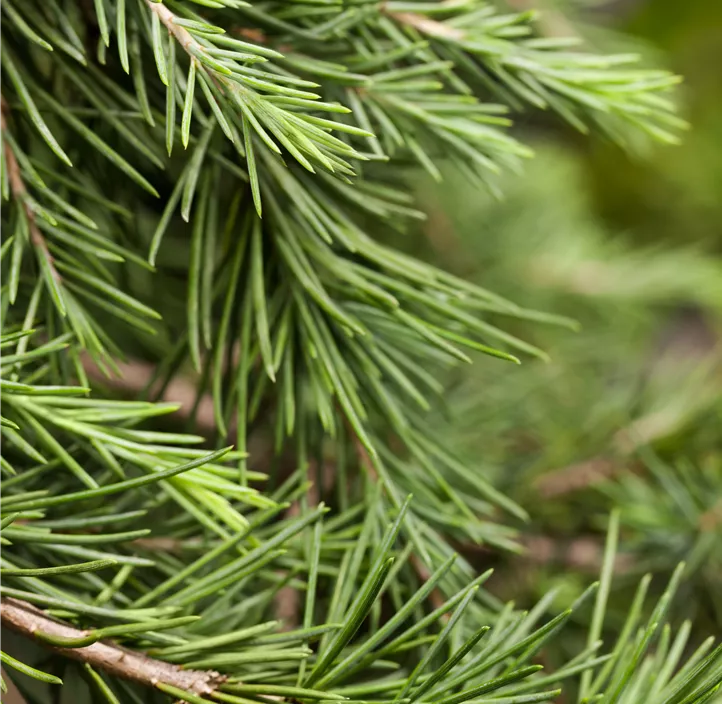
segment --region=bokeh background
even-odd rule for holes
[[[531,523],[519,527],[520,555],[459,545],[480,567],[497,567],[491,590],[527,606],[555,587],[560,606],[565,606],[599,573],[608,514],[614,506],[622,509],[622,540],[612,598],[611,628],[618,628],[641,574],[654,571],[653,589],[661,589],[679,561],[687,561],[687,579],[675,618],[690,619],[696,632],[693,642],[720,631],[722,623],[722,108],[722,4],[719,0],[541,1],[543,31],[580,34],[597,49],[640,52],[647,63],[666,66],[685,77],[678,94],[681,113],[692,125],[679,147],[639,147],[631,155],[600,139],[580,135],[553,119],[523,118],[516,124],[537,153],[520,178],[513,174],[500,185],[505,197],[499,201],[450,172],[442,186],[421,179],[417,184],[430,215],[422,239],[426,257],[526,306],[578,320],[579,328],[505,320],[505,327],[549,352],[550,360],[527,360],[518,373],[500,373],[497,361],[481,359],[454,379],[449,401],[454,417],[439,415],[452,446],[496,480],[497,485],[531,514]],[[575,638],[564,641],[572,653]]]

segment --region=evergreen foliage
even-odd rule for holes
[[[523,327],[533,342],[549,352],[552,362],[527,362],[513,374],[498,375],[492,363],[475,363],[450,379],[446,399],[454,415],[437,414],[433,425],[464,462],[480,461],[485,478],[531,513],[518,538],[528,549],[523,555],[488,554],[466,545],[468,555],[484,568],[495,566],[492,588],[506,599],[531,604],[552,588],[559,589],[556,604],[563,606],[583,590],[596,570],[607,514],[614,506],[622,510],[624,532],[611,606],[612,633],[619,631],[636,581],[647,572],[670,576],[681,559],[688,564],[674,615],[691,620],[694,641],[719,631],[720,496],[722,492],[722,457],[719,439],[722,386],[719,343],[722,265],[718,256],[684,244],[635,245],[632,238],[616,234],[594,217],[584,173],[584,154],[573,148],[550,147],[548,136],[535,143],[536,156],[522,176],[503,181],[504,201],[470,195],[453,173],[447,176],[448,188],[439,194],[422,191],[432,213],[449,213],[432,221],[444,238],[429,232],[427,253],[473,280],[483,280],[502,294],[515,289],[519,301],[570,315],[582,325],[579,335],[548,326]],[[564,647],[581,624],[571,624],[548,657],[564,661]]]
[[[558,700],[562,688],[582,702],[710,703],[722,684],[722,652],[709,641],[689,652],[690,624],[674,629],[666,618],[684,568],[674,566],[662,596],[645,600],[650,579],[644,576],[616,642],[601,642],[619,532],[619,515],[612,513],[600,579],[561,611],[551,590],[527,613],[490,595],[472,563],[454,553],[459,542],[517,550],[512,524],[528,513],[494,485],[477,457],[468,462],[442,431],[448,378],[477,353],[494,357],[496,378],[514,383],[516,367],[502,365],[548,354],[513,332],[518,321],[573,330],[575,320],[521,305],[406,253],[397,240],[425,216],[410,192],[408,174],[419,166],[437,181],[449,169],[466,183],[495,192],[532,152],[510,133],[511,115],[544,108],[583,132],[593,128],[629,149],[646,139],[674,144],[683,126],[668,95],[678,78],[664,71],[638,68],[632,55],[597,55],[534,31],[534,12],[508,12],[482,1],[310,0],[252,3],[240,0],[3,0],[2,60],[2,545],[2,612],[5,672],[32,702],[408,702],[517,704]],[[177,406],[157,400],[180,371],[195,375],[196,402],[184,431],[168,416]],[[553,671],[542,671],[540,653],[564,628],[589,623],[574,652]],[[153,360],[155,372],[125,398],[111,387],[125,357]],[[206,399],[211,398],[212,429],[199,422]],[[710,269],[709,292],[719,283]]]

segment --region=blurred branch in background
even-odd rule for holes
[[[684,240],[661,242],[651,247],[633,231],[617,232],[596,211],[585,154],[536,130],[533,145],[537,154],[521,178],[501,185],[506,197],[497,201],[449,174],[449,187],[440,190],[421,184],[424,197],[435,204],[428,231],[428,254],[504,293],[513,287],[521,305],[567,315],[582,324],[579,333],[549,327],[533,331],[532,341],[550,352],[551,362],[529,362],[515,375],[502,377],[482,361],[455,377],[454,390],[446,400],[455,413],[437,420],[448,443],[482,471],[532,516],[523,542],[528,554],[527,562],[503,561],[494,588],[529,603],[552,584],[577,593],[584,583],[573,577],[599,565],[602,550],[604,517],[611,507],[622,506],[625,524],[620,582],[651,568],[671,573],[680,559],[693,554],[686,571],[695,575],[692,600],[681,611],[696,614],[702,625],[712,616],[722,624],[718,597],[722,573],[721,521],[722,465],[722,257]],[[482,567],[500,562],[477,550],[474,558]]]

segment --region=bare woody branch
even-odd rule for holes
[[[50,646],[42,641],[42,645],[65,657],[85,663],[108,674],[154,688],[163,684],[200,696],[211,695],[226,678],[217,672],[186,669],[122,647],[110,641],[99,641],[85,647],[69,648]],[[4,596],[0,601],[0,618],[2,625],[25,637],[40,643],[37,633],[41,633],[46,637],[61,639],[78,639],[88,634],[84,631],[50,617],[46,613],[26,602]]]

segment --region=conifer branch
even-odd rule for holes
[[[0,617],[3,625],[21,635],[47,647],[62,656],[82,662],[117,677],[154,688],[159,684],[169,685],[200,696],[209,695],[226,679],[218,672],[187,669],[145,655],[141,652],[124,648],[111,641],[99,641],[85,647],[64,647],[49,645],[54,640],[58,642],[86,637],[88,632],[51,618],[41,610],[24,601],[4,596],[0,601]],[[38,637],[38,633],[42,633],[42,638]]]
[[[580,695],[588,700],[699,704],[722,682],[722,666],[702,654],[675,674],[688,626],[671,647],[666,614],[681,567],[645,626],[644,580],[621,639],[597,650],[620,616],[605,617],[620,528],[615,513],[601,567],[602,578],[585,650],[546,675],[531,660],[560,663],[546,648],[564,623],[577,630],[593,586],[557,616],[553,591],[526,613],[486,592],[488,554],[526,544],[519,528],[501,521],[500,510],[524,521],[530,500],[489,466],[509,461],[510,434],[497,426],[489,446],[478,452],[479,436],[513,393],[482,393],[486,422],[465,411],[450,422],[446,407],[473,351],[513,362],[546,353],[505,330],[508,318],[575,327],[569,319],[521,307],[395,246],[397,236],[425,217],[405,178],[411,163],[440,181],[454,178],[495,189],[532,149],[516,140],[511,116],[529,108],[552,110],[583,131],[597,126],[622,145],[640,136],[673,143],[684,126],[666,95],[679,80],[666,72],[633,68],[636,57],[571,51],[567,38],[539,36],[533,11],[513,12],[484,0],[297,2],[87,0],[81,4],[3,0],[3,66],[12,112],[3,116],[0,180],[8,236],[0,248],[4,280],[2,347],[2,623],[52,651],[47,673],[2,652],[3,665],[48,684],[80,661],[109,702],[174,698],[189,702],[342,701],[464,703],[486,695],[505,702],[557,701],[557,686],[584,672]],[[658,469],[670,496],[686,492],[683,545],[699,565],[707,554],[692,544],[706,527],[719,528],[713,480],[677,476]],[[576,568],[599,561],[598,543],[561,543],[554,534],[527,544],[534,557]],[[660,505],[657,535],[667,538],[680,513],[673,501],[636,500],[636,485],[627,491],[629,525],[647,531],[652,505]],[[585,473],[577,469],[530,487],[560,496]],[[633,437],[670,427],[651,406]],[[610,292],[638,285],[637,266],[605,286]],[[523,256],[544,218],[535,218],[519,245],[503,249]],[[720,275],[709,269],[705,296],[717,295]],[[231,433],[238,448],[205,452]],[[544,265],[558,280],[566,255]],[[616,457],[608,448],[583,446],[591,456]],[[504,418],[527,412],[527,401],[504,410]],[[588,271],[578,257],[567,279]],[[522,381],[530,364],[505,376]],[[573,566],[555,552],[566,544]],[[567,467],[579,457],[554,458]]]

